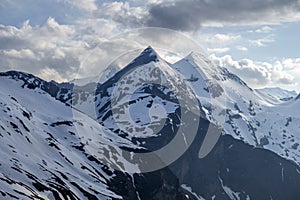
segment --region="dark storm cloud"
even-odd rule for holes
[[[199,29],[203,23],[241,24],[241,23],[245,24],[249,23],[253,24],[257,23],[258,24],[266,22],[273,23],[284,21],[293,21],[289,18],[293,16],[293,13],[298,13],[300,5],[299,0],[225,0],[177,0],[179,1],[167,2],[163,2],[158,4],[154,4],[149,7],[149,15],[144,18],[144,22],[147,26],[151,26],[169,28],[177,30],[190,31]]]

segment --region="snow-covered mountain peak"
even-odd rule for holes
[[[156,54],[157,55],[156,51],[149,45],[142,53],[142,54],[145,53]]]
[[[172,114],[179,109],[179,101],[191,111],[192,111],[198,102],[192,90],[185,81],[181,75],[167,62],[158,55],[153,48],[149,46],[137,57],[130,63],[105,82],[97,87],[96,94],[96,107],[97,119],[101,124],[119,134],[126,134],[126,136],[157,137],[156,133],[153,129],[154,125],[158,127]],[[127,123],[123,125],[123,121],[131,121]],[[139,128],[134,128],[136,124]]]
[[[197,64],[202,63],[208,66],[214,70],[216,70],[216,68],[218,68],[207,55],[204,54],[204,53],[192,51],[192,52],[183,58],[185,60],[189,60],[187,61],[193,62]]]
[[[153,62],[157,62],[161,59],[160,58],[154,49],[150,46],[149,46],[139,54],[132,62],[127,65],[128,66],[132,65],[137,66],[143,65],[149,63],[153,61]]]
[[[186,57],[185,55],[185,59],[190,59],[188,58],[193,59],[197,59],[195,60],[200,59],[207,59],[207,57],[202,53],[194,51],[190,52]]]

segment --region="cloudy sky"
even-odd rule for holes
[[[183,35],[201,45],[208,55],[218,64],[224,66],[241,77],[254,88],[279,86],[287,89],[300,91],[300,0],[226,0],[140,0],[120,1],[98,0],[43,0],[39,1],[31,0],[0,0],[0,71],[17,70],[29,72],[48,80],[67,81],[75,78],[81,66],[81,76],[95,75],[100,70],[90,62],[101,58],[101,63],[109,63],[112,57],[127,50],[131,50],[150,41],[156,41],[160,44],[176,47],[187,45],[187,43],[151,32],[140,38],[131,36],[131,40],[122,38],[125,32],[148,27],[156,27],[174,31]],[[116,36],[124,49],[116,51],[120,47],[115,43],[111,45],[110,40]],[[166,58],[175,60],[176,56],[165,54]],[[145,39],[142,43],[136,41]],[[145,37],[152,38],[147,41]]]

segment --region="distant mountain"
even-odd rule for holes
[[[139,200],[162,199],[178,200],[199,199],[300,199],[299,185],[300,181],[300,141],[299,130],[300,118],[298,113],[300,102],[279,100],[292,95],[298,99],[299,95],[279,89],[253,90],[236,75],[223,68],[215,66],[209,59],[199,53],[192,53],[176,63],[171,64],[162,59],[153,48],[148,47],[131,62],[118,71],[114,71],[101,82],[89,81],[76,85],[76,81],[69,83],[48,82],[30,74],[14,71],[0,73],[0,199],[135,199]],[[207,143],[207,137],[211,143],[200,157],[201,150]],[[164,166],[153,171],[146,171],[159,163]],[[152,161],[142,156],[150,153]],[[158,151],[170,147],[167,152]],[[178,154],[173,161],[171,157]]]
[[[296,91],[291,91],[283,89],[278,87],[273,87],[275,88],[269,88],[257,89],[257,91],[267,96],[268,97],[278,100],[283,101],[287,101],[292,99],[297,96],[297,95]]]

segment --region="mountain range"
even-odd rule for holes
[[[223,67],[214,65],[206,56],[194,52],[174,64],[170,64],[159,56],[152,47],[148,47],[133,60],[118,71],[112,71],[102,82],[75,80],[66,83],[48,82],[26,72],[10,71],[0,73],[0,199],[153,199],[256,199],[300,199],[300,136],[299,95],[293,91],[286,91],[279,88],[253,89],[237,76]]]

